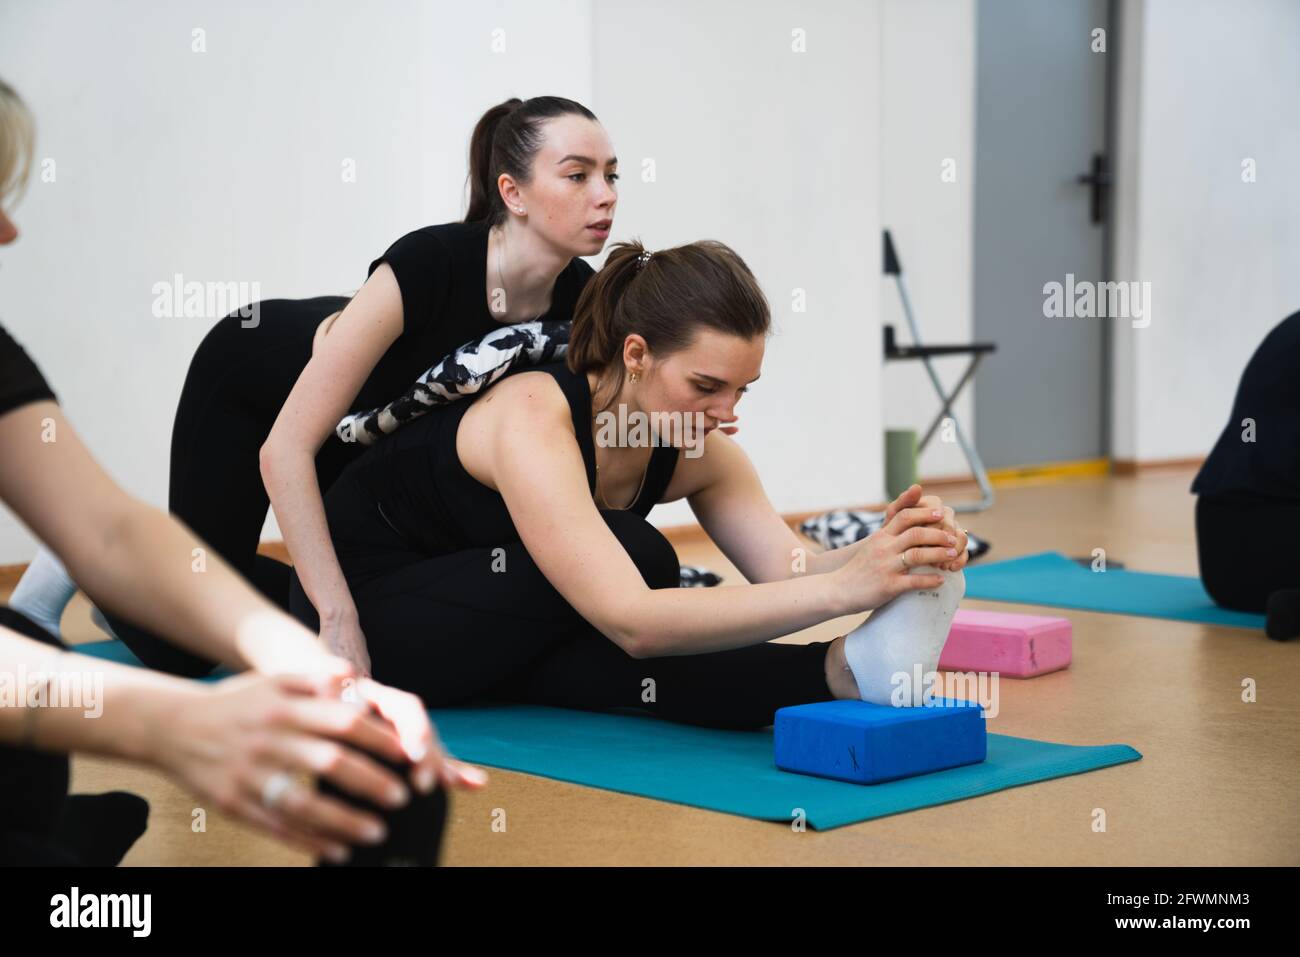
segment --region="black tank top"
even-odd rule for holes
[[[407,547],[431,556],[468,548],[502,545],[520,540],[502,495],[475,479],[464,467],[456,450],[456,436],[462,417],[486,392],[474,398],[438,407],[381,440],[350,465],[326,497],[327,516],[341,560],[356,547],[364,547],[366,523],[381,522],[400,537]],[[561,361],[538,366],[521,366],[508,374],[537,370],[553,375],[568,400],[577,439],[584,460],[589,492],[595,493],[595,448],[592,430],[592,398],[585,374],[575,374]],[[643,488],[629,510],[645,517],[662,497],[671,480],[681,449],[665,445],[653,448]]]

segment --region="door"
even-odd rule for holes
[[[1104,185],[1079,180],[1091,174],[1106,158],[1108,58],[1113,55],[1105,0],[979,0],[977,11],[974,291],[975,339],[997,343],[997,352],[983,362],[975,383],[975,443],[989,469],[1098,458],[1107,455],[1107,351],[1109,318],[1048,318],[1045,314],[1081,283],[1105,281],[1105,224],[1095,222],[1094,212],[1104,213]],[[1062,293],[1052,304],[1043,287],[1059,282]],[[1106,52],[1093,52],[1102,29]]]

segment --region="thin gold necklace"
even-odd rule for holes
[[[600,488],[599,479],[600,464],[595,462],[596,480],[596,493],[604,504],[605,508],[613,510],[630,510],[639,500],[644,488],[650,466],[653,460],[654,448],[652,447],[638,488],[629,505],[621,509],[615,509],[608,502]],[[630,377],[634,383],[637,379],[638,373],[633,373]],[[595,456],[595,446],[593,441],[593,460]],[[595,424],[593,420],[593,430]]]
[[[599,475],[600,467],[598,462],[595,467],[596,473],[596,491],[606,509],[619,510],[630,510],[639,500],[645,485],[646,480],[654,452],[653,447],[649,457],[639,486],[633,498],[628,506],[619,509],[615,509],[609,504],[600,487],[599,481],[600,477]]]

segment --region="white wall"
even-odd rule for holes
[[[260,283],[262,298],[322,295],[356,289],[372,259],[409,228],[461,218],[469,132],[485,108],[507,97],[559,93],[587,103],[592,97],[590,0],[480,4],[418,2],[115,2],[48,0],[0,6],[0,70],[32,106],[38,121],[37,158],[54,160],[55,181],[34,180],[14,215],[24,235],[0,252],[0,321],[36,357],[72,422],[110,473],[132,492],[165,507],[171,421],[190,356],[217,317],[154,319],[152,285],[181,272],[186,280]],[[0,564],[27,561],[33,544],[27,532],[0,505]],[[206,53],[191,52],[193,29],[206,30]],[[343,183],[344,158],[356,159],[357,182]],[[504,30],[505,51],[492,52],[493,29]]]
[[[976,21],[974,0],[883,0],[881,176],[882,221],[894,237],[924,343],[957,344],[975,341],[972,299],[974,149]],[[910,361],[885,364],[883,379],[883,429],[916,429],[919,441],[941,407],[922,364]],[[958,443],[942,441],[938,432],[917,461],[919,478],[971,474]],[[881,322],[893,325],[899,344],[913,343],[894,280],[886,276],[881,293]],[[973,443],[976,381],[966,387],[953,409]],[[968,364],[969,356],[935,360],[937,372],[949,392]],[[955,182],[940,178],[946,161],[954,160]]]
[[[880,320],[903,326],[895,289],[880,277],[879,229],[888,224],[897,235],[927,339],[970,340],[974,5],[970,0],[878,0],[810,5],[772,0],[743,5],[617,0],[477,5],[447,2],[116,3],[52,0],[0,7],[0,65],[38,114],[38,161],[53,161],[53,182],[38,175],[15,214],[25,235],[0,253],[0,320],[37,357],[73,422],[111,472],[132,492],[164,505],[172,411],[193,349],[217,317],[154,319],[152,285],[180,273],[188,280],[259,283],[262,297],[319,295],[355,289],[369,260],[406,229],[460,217],[468,135],[481,110],[507,96],[557,92],[587,103],[602,117],[623,160],[622,198],[614,238],[638,235],[654,248],[711,236],[733,244],[767,289],[776,325],[762,381],[741,405],[741,435],[778,510],[793,511],[880,500],[883,491],[882,428],[925,425],[938,405],[918,367],[880,365]],[[1114,325],[1113,424],[1116,457],[1148,460],[1205,454],[1226,420],[1241,367],[1270,327],[1300,306],[1300,55],[1300,6],[1286,0],[1132,0],[1122,3],[1114,277],[1153,283],[1152,326]],[[32,540],[0,506],[0,564],[28,559]],[[956,448],[936,443],[920,462],[922,476],[965,470]],[[682,502],[653,513],[661,526],[692,520]],[[957,160],[958,183],[940,182],[939,162]],[[1241,182],[1242,159],[1256,160],[1257,182]],[[193,29],[205,30],[206,53],[191,52]],[[344,159],[356,159],[357,182],[342,182]],[[657,181],[641,180],[643,159],[655,160]],[[806,290],[807,312],[792,309],[793,289]],[[806,53],[792,52],[793,30],[805,30]],[[493,29],[504,30],[505,51],[492,52]],[[972,424],[970,391],[957,409]]]
[[[887,221],[898,237],[929,341],[970,340],[974,9],[970,0],[875,0],[817,5],[771,0],[743,5],[620,0],[534,5],[391,2],[363,7],[342,3],[55,3],[6,6],[0,14],[0,64],[39,116],[38,157],[56,161],[55,182],[34,181],[17,215],[24,237],[1,253],[0,319],[36,356],[80,432],[118,480],[145,499],[164,506],[172,413],[191,354],[216,317],[155,319],[152,286],[179,272],[188,280],[260,283],[263,298],[351,291],[364,279],[366,264],[403,231],[461,215],[468,135],[481,110],[507,96],[556,92],[589,104],[609,130],[624,171],[614,239],[638,235],[653,248],[709,237],[733,244],[754,270],[772,302],[775,327],[761,381],[740,406],[740,435],[778,510],[795,512],[883,499],[883,427],[926,425],[938,404],[918,366],[881,369],[880,316],[902,327],[896,292],[880,275],[880,230]],[[0,511],[0,564],[29,558],[31,539]],[[957,450],[937,442],[920,462],[923,476],[963,471]],[[685,502],[652,513],[660,526],[694,521]],[[957,159],[958,183],[940,182],[939,162]],[[356,159],[357,183],[342,183],[341,163]],[[506,52],[491,53],[492,28],[505,30]],[[206,30],[206,53],[191,52],[194,28]],[[656,181],[641,179],[645,158],[656,162]],[[805,290],[806,312],[794,311],[794,289]],[[795,30],[804,30],[806,52],[793,52]],[[958,407],[971,424],[970,393]]]
[[[1113,419],[1116,458],[1154,460],[1207,454],[1227,420],[1242,369],[1267,332],[1300,306],[1300,207],[1300,5],[1291,0],[1225,3],[1220,0],[1134,0],[1124,5],[1123,20],[1140,38],[1122,51],[1114,278],[1151,282],[1151,326],[1137,330],[1122,321],[1114,324]],[[1242,182],[1242,160],[1255,160],[1257,181]]]
[[[711,237],[728,243],[748,262],[770,299],[776,333],[768,342],[762,378],[738,407],[739,435],[778,511],[794,511],[876,500],[883,494],[879,309],[881,14],[879,2],[808,4],[767,0],[742,4],[605,0],[593,6],[595,110],[611,132],[624,176],[614,239],[637,235],[653,249]],[[651,519],[661,526],[694,521],[686,502],[656,508]],[[656,181],[643,182],[640,170],[647,159],[655,163]],[[806,312],[793,311],[794,289],[806,291]],[[791,50],[795,30],[804,30],[806,53]]]

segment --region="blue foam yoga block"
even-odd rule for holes
[[[983,709],[977,703],[936,697],[931,707],[893,707],[856,700],[836,700],[779,708],[774,723],[775,763],[779,769],[857,783],[873,784],[984,761],[987,754],[987,737]]]

